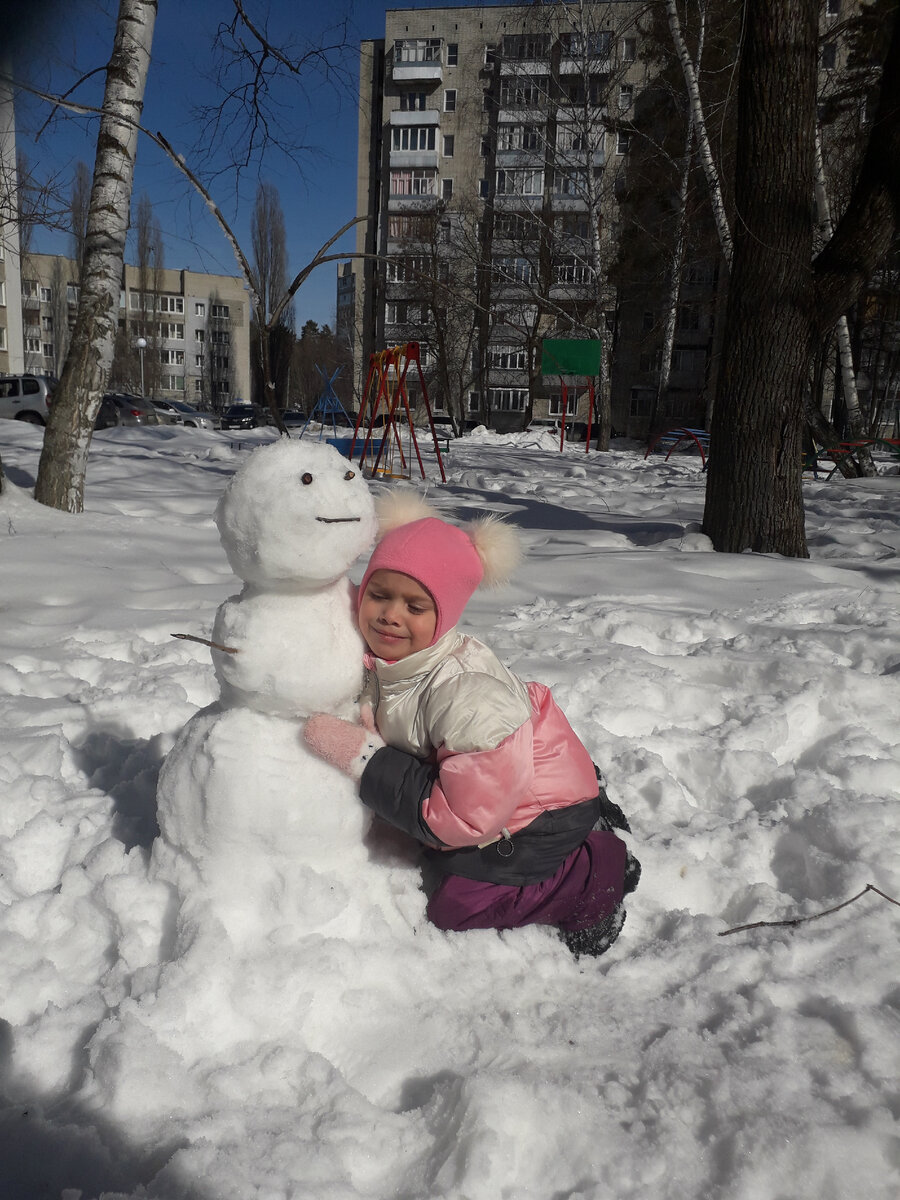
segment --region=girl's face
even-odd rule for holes
[[[416,580],[400,572],[382,569],[374,571],[369,579],[359,607],[358,619],[360,630],[372,653],[380,658],[391,660],[402,659],[430,645],[435,633],[437,618],[435,604],[430,594]]]

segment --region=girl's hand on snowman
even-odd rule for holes
[[[311,750],[358,782],[375,752],[386,745],[377,733],[329,714],[316,713],[307,720],[303,733],[304,740]]]

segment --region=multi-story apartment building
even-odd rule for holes
[[[357,270],[357,382],[373,349],[414,339],[421,342],[432,403],[501,428],[519,428],[530,417],[562,417],[564,387],[569,416],[584,420],[587,404],[585,381],[541,374],[541,345],[545,338],[598,338],[604,343],[604,371],[599,383],[609,396],[617,298],[608,276],[617,249],[618,201],[628,163],[630,113],[647,76],[639,55],[641,6],[628,0],[599,4],[389,10],[383,38],[361,44],[358,210],[373,218],[359,230],[357,250],[373,255]],[[613,425],[624,431],[629,414],[613,407]]]
[[[250,306],[242,278],[157,268],[146,272],[126,264],[120,298],[119,329],[113,385],[140,391],[142,374],[145,394],[159,398],[178,399],[218,409],[241,397],[250,397]],[[58,376],[64,361],[78,300],[77,265],[72,258],[31,253],[23,260],[21,286],[24,331],[24,370]]]

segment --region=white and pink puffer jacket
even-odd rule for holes
[[[378,731],[389,746],[437,764],[438,773],[418,815],[437,841],[445,848],[484,845],[506,834],[516,834],[543,814],[587,801],[597,795],[597,777],[592,760],[545,685],[522,682],[503,666],[488,646],[453,629],[444,634],[435,644],[392,664],[366,655],[367,679],[361,702],[372,706]]]

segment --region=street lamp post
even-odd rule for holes
[[[141,382],[141,395],[143,396],[145,392],[144,377],[144,351],[147,345],[147,340],[143,337],[138,337],[136,341],[136,345],[139,351],[140,360]]]

